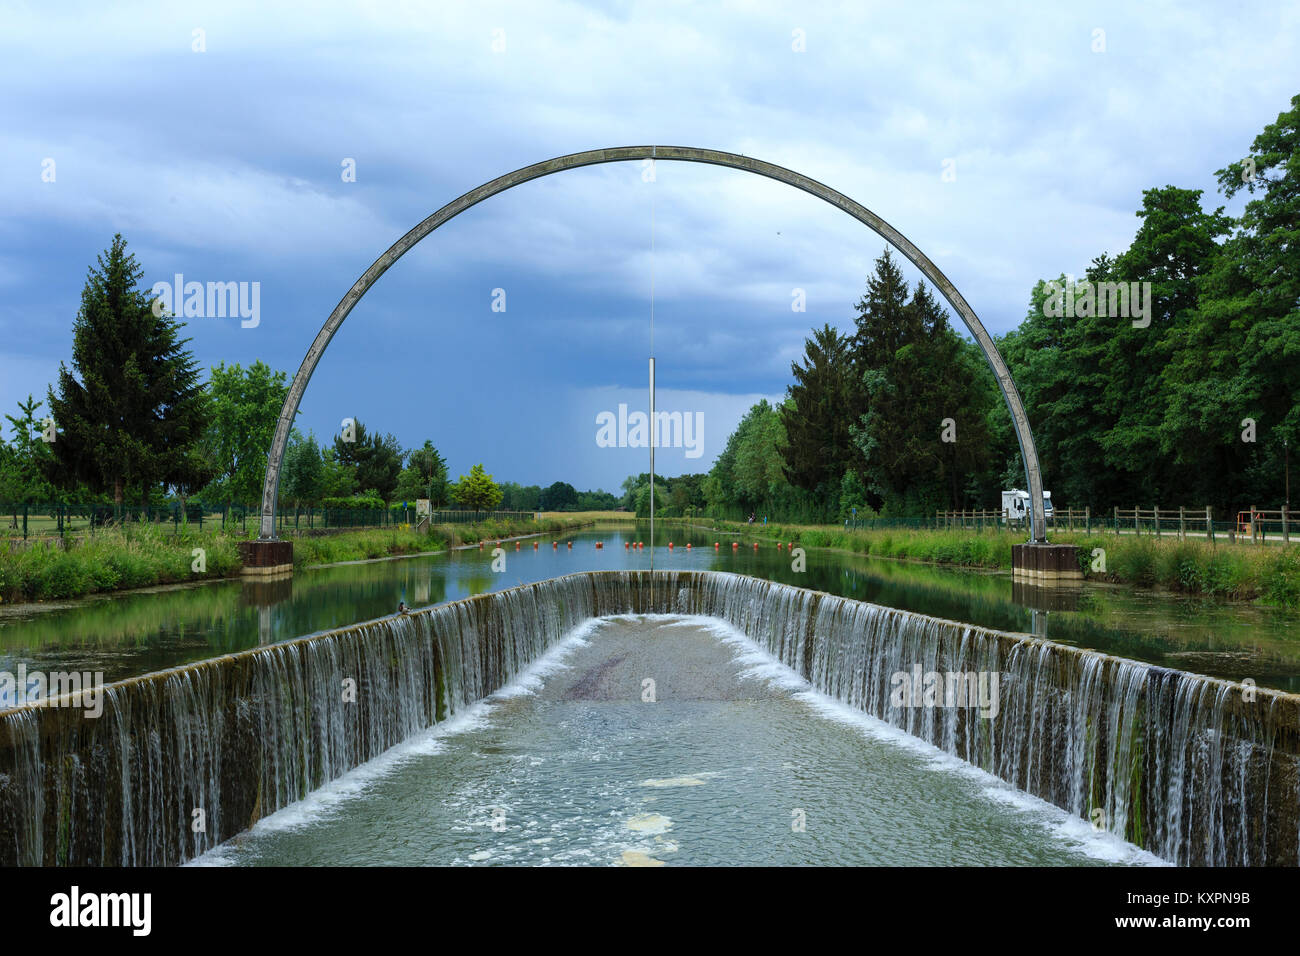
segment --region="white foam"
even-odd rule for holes
[[[543,686],[544,678],[568,667],[564,659],[575,650],[590,643],[589,636],[606,623],[603,619],[589,619],[576,626],[504,687],[444,721],[416,734],[373,759],[351,770],[293,803],[259,820],[246,833],[261,834],[300,828],[313,824],[364,793],[380,778],[395,771],[412,758],[440,753],[446,749],[445,738],[486,727],[501,700],[534,694]],[[197,866],[219,866],[236,864],[237,836],[185,864]]]
[[[926,741],[816,690],[805,678],[770,654],[743,632],[721,619],[702,616],[675,616],[682,626],[697,626],[712,633],[736,651],[734,661],[745,668],[739,676],[768,681],[770,685],[789,691],[819,716],[852,726],[864,735],[922,756],[928,769],[971,778],[982,785],[980,792],[985,798],[1026,815],[1051,836],[1090,858],[1115,863],[1166,866],[1168,862],[1108,831],[1097,831],[1087,820],[1073,815],[1045,800],[1016,788],[990,773],[940,749]]]

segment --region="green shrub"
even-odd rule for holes
[[[1275,606],[1291,608],[1300,607],[1300,546],[1291,546],[1280,550],[1274,557],[1267,572],[1263,592],[1264,602]]]

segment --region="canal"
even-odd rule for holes
[[[100,596],[69,602],[0,608],[0,670],[101,672],[108,682],[391,614],[401,601],[418,608],[582,570],[646,569],[652,553],[624,545],[648,539],[648,527],[625,525],[581,530],[558,541],[505,543],[504,570],[493,570],[492,542],[483,548],[426,556],[332,566],[303,571],[279,582],[224,581]],[[656,568],[731,571],[929,615],[1016,632],[1033,633],[1055,641],[1230,680],[1252,679],[1259,686],[1300,693],[1300,614],[1252,605],[1232,604],[1093,583],[1063,593],[1013,584],[1008,574],[934,567],[832,551],[808,550],[805,570],[795,571],[789,553],[766,541],[732,550],[730,539],[702,531],[660,525],[653,560]]]

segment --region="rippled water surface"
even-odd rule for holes
[[[534,666],[522,681],[451,722],[415,739],[261,823],[200,860],[200,864],[268,865],[407,864],[705,865],[710,864],[994,864],[1075,865],[1154,862],[1150,856],[880,723],[836,706],[721,622],[701,618],[621,617],[588,623]]]

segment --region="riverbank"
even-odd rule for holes
[[[1058,531],[1051,534],[1053,543],[1074,544],[1084,577],[1143,588],[1156,588],[1231,600],[1258,601],[1277,607],[1300,607],[1300,545],[1279,548],[1161,537]],[[846,529],[833,526],[757,525],[720,521],[715,523],[716,530],[814,547],[838,549],[878,557],[918,561],[949,566],[1011,570],[1011,546],[1026,540],[1023,531],[985,530]]]
[[[38,543],[17,551],[0,550],[0,602],[11,604],[74,598],[92,594],[232,577],[242,570],[237,543],[252,536],[190,529],[173,534],[148,527],[103,532],[95,537],[71,541],[66,551],[57,541]],[[426,532],[403,528],[369,529],[293,539],[295,568],[447,550],[460,545],[529,534],[551,534],[567,531],[588,523],[580,518],[550,518],[539,521],[492,520],[472,524],[438,525]]]

